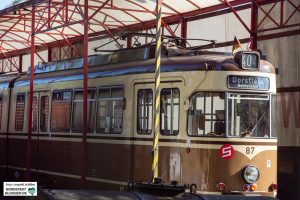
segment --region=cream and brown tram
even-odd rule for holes
[[[233,56],[222,53],[194,51],[176,51],[164,48],[161,67],[160,102],[159,175],[164,181],[191,184],[196,184],[198,194],[225,194],[275,196],[277,188],[277,137],[272,118],[276,115],[273,100],[276,92],[275,69],[271,64],[261,58],[259,52],[240,52]],[[129,181],[151,181],[152,156],[155,82],[153,48],[144,48],[104,55],[89,56],[88,105],[88,122],[86,175],[87,189],[119,189],[126,186]],[[32,165],[31,173],[38,184],[50,188],[79,188],[80,184],[82,126],[82,100],[83,96],[82,83],[82,58],[38,65],[35,70],[33,110]],[[1,159],[1,176],[3,180],[15,181],[24,179],[26,167],[27,123],[29,95],[29,74],[20,74],[2,75],[0,79]]]

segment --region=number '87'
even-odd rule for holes
[[[246,154],[253,154],[254,150],[255,150],[255,147],[246,147]]]

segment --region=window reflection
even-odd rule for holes
[[[270,107],[269,102],[269,95],[262,95],[240,94],[229,94],[228,105],[228,131],[229,136],[244,137],[269,137],[270,128],[269,107]]]
[[[225,100],[224,93],[208,92],[196,92],[190,99],[190,106],[188,112],[188,134],[192,136],[225,136]]]
[[[99,89],[99,93],[97,105],[97,132],[106,133],[121,133],[123,125],[123,105],[124,107],[123,87],[120,87],[117,86],[113,87],[109,87],[101,88]]]
[[[160,119],[161,121],[160,126],[161,134],[168,135],[174,135],[178,134],[179,130],[179,89],[175,88],[171,88],[173,89],[163,89],[161,92],[161,106]]]

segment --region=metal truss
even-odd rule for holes
[[[17,71],[19,70],[20,62],[22,62],[21,59],[22,59],[21,56],[13,56],[15,57],[10,57],[0,60],[0,68],[1,72],[10,72]]]
[[[60,47],[61,56],[57,57],[49,53],[48,61],[81,56],[83,52],[76,48],[74,43],[83,41],[84,5],[84,0],[32,0],[27,2],[0,12],[0,59],[4,59],[21,55],[30,52],[31,47],[30,34],[31,36],[32,13],[34,10],[34,29],[36,52],[46,49],[55,50]],[[257,35],[263,33],[267,35],[269,31],[280,30],[287,28],[299,27],[300,23],[294,22],[293,18],[300,9],[300,3],[292,0],[237,0],[233,1],[225,0],[219,0],[219,4],[207,7],[200,6],[199,1],[186,0],[182,5],[186,5],[193,6],[194,10],[182,13],[174,6],[169,3],[163,1],[163,6],[167,9],[163,12],[162,25],[164,34],[186,38],[188,28],[187,23],[193,21],[230,12],[234,13],[237,18],[243,26],[249,33],[249,39],[253,44],[254,49],[257,45]],[[155,10],[147,8],[133,0],[123,0],[131,6],[123,7],[119,6],[111,0],[90,0],[88,22],[89,30],[88,32],[90,40],[108,37],[115,42],[118,48],[124,48],[116,36],[120,31],[138,31],[150,33],[155,26],[155,19],[146,21],[143,21],[143,15],[149,15],[155,17]],[[245,20],[239,16],[238,11],[251,8],[251,23],[249,27],[246,24]],[[143,41],[137,37],[131,38],[127,38],[127,47],[139,45],[139,43],[151,42],[152,38],[147,38]],[[127,23],[114,15],[115,12],[119,12],[131,19],[135,23]],[[9,69],[9,71],[19,71],[20,65],[15,65],[17,66]],[[293,8],[292,13],[286,13],[285,7]],[[264,23],[268,21],[272,23],[267,28],[263,28]],[[280,13],[276,16],[272,15],[273,12]],[[219,43],[216,47],[226,45]],[[182,46],[188,45],[182,42]]]

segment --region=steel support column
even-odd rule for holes
[[[88,0],[85,0],[84,7],[84,40],[83,57],[84,61],[83,78],[83,123],[82,147],[81,172],[81,189],[85,189],[86,177],[86,172],[87,152],[87,107],[88,87],[88,28],[89,30],[88,23],[89,18],[88,11]]]
[[[19,55],[19,61],[18,72],[21,73],[22,73],[23,61],[23,55],[21,55],[23,54]]]
[[[127,38],[127,48],[131,48],[132,46],[132,38],[133,37],[129,36]]]
[[[32,11],[31,34],[31,53],[30,72],[30,82],[29,99],[29,103],[28,122],[28,130],[27,149],[27,158],[26,163],[27,161],[26,170],[26,180],[29,181],[30,181],[31,176],[30,175],[31,168],[32,150],[32,137],[31,139],[32,133],[32,120],[33,100],[33,93],[34,69],[34,65],[35,45],[35,5],[32,5]]]
[[[156,13],[156,19],[157,23],[156,24],[156,49],[155,56],[156,60],[155,79],[155,118],[154,131],[153,152],[153,157],[152,170],[153,182],[156,177],[158,177],[158,171],[159,151],[159,131],[160,111],[160,75],[161,55],[161,44],[162,40],[161,13],[162,0],[157,0]]]
[[[283,23],[285,22],[283,22],[284,8],[284,0],[281,0],[280,3],[280,27],[283,27]]]
[[[48,62],[51,62],[52,60],[52,48],[50,47],[48,47]]]
[[[181,38],[187,39],[185,38],[187,38],[187,22],[185,18],[183,18],[181,22]],[[182,40],[180,45],[185,48],[186,46],[186,40]]]
[[[257,49],[257,32],[258,16],[258,8],[257,4],[253,3],[252,2],[251,11],[251,25],[250,40],[250,44],[252,45],[249,47],[253,50]]]

